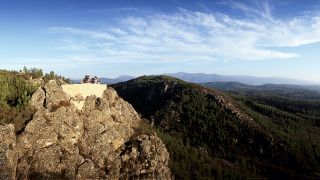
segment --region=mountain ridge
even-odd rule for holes
[[[136,78],[133,76],[126,75],[122,75],[120,76],[119,76],[115,78],[109,78],[103,77],[99,78],[100,82],[103,84],[113,84],[126,81]],[[71,79],[75,84],[76,82],[76,84],[81,82],[81,79],[73,78],[75,79]]]
[[[282,84],[295,85],[308,86],[309,88],[320,89],[320,83],[304,80],[288,78],[276,77],[263,77],[243,75],[228,75],[214,74],[198,73],[194,73],[179,72],[175,73],[165,73],[162,75],[167,75],[173,77],[189,82],[194,83],[220,82],[236,82],[251,85],[275,84]],[[107,84],[115,84],[117,83],[127,81],[136,78],[135,76],[126,75],[122,75],[115,78],[111,78],[103,77],[100,78],[101,82]],[[81,81],[80,79],[72,79],[73,81],[77,83]],[[161,73],[160,75],[157,76],[161,76]]]
[[[168,147],[170,154],[179,154],[179,157],[189,156],[181,153],[180,148],[184,149],[189,147],[202,149],[208,153],[208,159],[218,163],[214,165],[194,160],[189,164],[203,164],[212,174],[197,174],[201,169],[202,165],[197,168],[193,167],[194,174],[186,171],[178,170],[180,166],[193,166],[182,163],[189,160],[176,158],[173,160],[171,168],[174,174],[179,178],[202,178],[215,176],[220,173],[215,168],[222,168],[225,173],[230,173],[239,177],[268,177],[272,178],[281,177],[311,177],[314,170],[309,160],[301,152],[297,152],[293,147],[276,134],[265,127],[252,113],[249,114],[241,107],[249,105],[243,104],[239,101],[235,102],[233,97],[214,89],[203,87],[197,84],[190,83],[168,76],[141,76],[141,77],[128,81],[112,85],[116,89],[120,96],[132,104],[134,108],[165,134],[165,142]],[[179,137],[186,145],[175,146],[173,140],[179,142]],[[246,165],[247,169],[242,165],[235,164],[241,161]],[[253,169],[247,167],[256,167],[257,172]],[[237,171],[229,166],[238,168]]]
[[[290,84],[305,85],[309,85],[320,84],[314,82],[303,80],[294,79],[277,77],[258,77],[254,76],[232,75],[223,75],[215,74],[195,73],[191,73],[180,72],[176,73],[167,73],[166,75],[172,76],[186,81],[189,82],[197,83],[216,82],[237,82],[252,85],[273,84]]]

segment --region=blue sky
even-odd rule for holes
[[[176,72],[191,72],[214,73],[228,75],[245,75],[294,78],[320,82],[320,0],[314,0],[217,0],[128,0],[124,1],[116,0],[0,0],[0,69],[20,69],[24,66],[31,67],[40,67],[47,71],[53,70],[68,77],[77,78],[81,77],[85,74],[89,74],[107,77],[114,77],[125,74],[130,75],[156,74]]]

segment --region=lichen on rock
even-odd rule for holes
[[[0,173],[0,178],[5,177],[13,179],[32,179],[36,178],[53,179],[111,179],[132,178],[139,177],[143,178],[170,179],[171,175],[168,165],[169,159],[169,155],[164,145],[156,134],[143,134],[135,137],[135,129],[138,128],[141,118],[131,105],[118,96],[115,90],[111,88],[107,88],[104,92],[102,97],[91,96],[85,97],[84,107],[80,110],[75,107],[72,103],[69,103],[71,99],[55,81],[51,81],[39,88],[30,101],[37,110],[32,119],[26,126],[23,132],[18,135],[8,133],[8,127],[0,127],[0,151],[0,170],[4,169],[8,169],[7,174]],[[6,151],[6,155],[2,155],[2,151]]]
[[[145,179],[149,179],[155,177],[159,179],[170,179],[170,169],[168,168],[169,162],[169,154],[166,149],[162,141],[158,138],[156,134],[143,134],[138,136],[130,141],[126,142],[122,148],[121,155],[120,153],[121,161],[122,165],[120,170],[121,174],[121,178],[126,179],[130,177],[140,178]]]
[[[15,152],[16,146],[16,141],[14,125],[10,124],[11,125],[0,126],[0,179],[7,179],[11,180],[16,178],[16,173],[17,159],[18,159],[16,151]]]

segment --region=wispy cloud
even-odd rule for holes
[[[279,50],[274,50],[275,47],[293,47],[320,41],[320,16],[312,14],[296,17],[284,20],[276,18],[272,16],[272,9],[268,3],[264,3],[258,8],[254,8],[247,5],[232,1],[231,6],[245,12],[256,15],[258,18],[245,18],[239,19],[226,14],[218,13],[198,12],[181,9],[176,13],[170,15],[161,13],[153,14],[149,14],[142,16],[132,16],[123,18],[118,24],[113,25],[106,29],[100,29],[92,30],[73,27],[55,27],[49,28],[50,32],[66,34],[69,39],[63,41],[61,47],[75,54],[70,55],[83,56],[100,61],[125,62],[157,62],[206,61],[227,60],[253,60],[276,59],[286,59],[299,57],[298,54],[283,52]]]
[[[88,11],[91,13],[106,13],[115,12],[119,11],[117,12],[126,11],[138,11],[139,9],[135,7],[121,7],[117,8],[113,8],[99,9],[89,9]]]
[[[251,6],[248,5],[237,1],[229,1],[226,3],[224,3],[232,8],[240,10],[244,13],[250,16],[260,17],[265,18],[269,20],[272,20],[273,18],[272,16],[270,4],[266,1],[262,1],[264,0],[258,2],[257,4],[256,2],[256,6],[253,6],[255,3],[251,4]]]

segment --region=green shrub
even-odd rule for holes
[[[12,72],[0,70],[0,85],[1,83],[0,90],[0,124],[7,124],[11,123],[15,125],[16,133],[22,130],[27,122],[31,119],[35,111],[32,107],[28,105],[28,103],[32,95],[36,91],[37,87],[25,80],[23,77],[19,76],[16,72]]]

